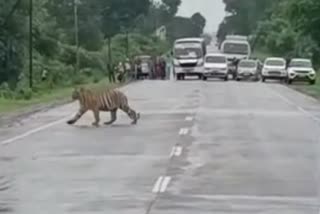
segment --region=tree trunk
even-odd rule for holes
[[[109,81],[113,83],[115,82],[115,78],[114,69],[112,61],[112,55],[111,44],[112,38],[110,37],[108,37],[108,75]]]

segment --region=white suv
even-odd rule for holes
[[[204,67],[203,80],[206,80],[211,77],[214,78],[218,78],[223,79],[226,81],[228,81],[228,64],[226,56],[222,54],[214,53],[210,53],[212,54],[207,54],[205,57],[204,63]]]
[[[286,80],[288,76],[287,74],[286,65],[286,60],[283,58],[273,57],[269,57],[271,58],[267,58],[264,63],[261,76],[262,76],[262,80],[264,83],[266,79],[273,79]]]
[[[295,58],[291,60],[288,66],[288,83],[290,84],[295,80],[302,80],[307,81],[311,84],[315,84],[316,80],[316,73],[313,67],[312,63],[310,59]]]

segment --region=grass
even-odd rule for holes
[[[298,91],[313,97],[320,100],[320,79],[319,72],[317,72],[317,80],[316,84],[310,86],[308,82],[304,83],[299,83],[293,82],[293,84],[289,87],[292,88]]]
[[[54,89],[50,91],[44,92],[40,94],[35,95],[32,99],[28,100],[22,100],[8,99],[0,98],[0,114],[7,113],[15,112],[16,111],[32,109],[34,107],[40,105],[60,103],[66,102],[69,100],[74,87],[67,87],[65,88],[60,88]],[[104,79],[97,83],[92,83],[83,85],[83,86],[90,87],[115,87],[118,85],[116,84],[111,84],[105,79]]]

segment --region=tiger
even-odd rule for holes
[[[93,113],[96,120],[91,125],[98,127],[100,120],[100,111],[110,112],[111,116],[111,120],[104,123],[106,125],[111,125],[116,121],[117,117],[117,110],[120,109],[126,113],[132,121],[131,124],[137,124],[137,122],[140,118],[140,113],[138,113],[129,106],[127,96],[122,92],[118,90],[114,89],[109,89],[100,91],[96,91],[82,87],[79,89],[75,88],[71,96],[73,101],[78,100],[80,105],[79,109],[75,116],[71,119],[67,121],[67,124],[71,125],[75,123],[90,109]]]

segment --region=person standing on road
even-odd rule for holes
[[[162,58],[162,80],[165,80],[166,78],[166,62],[165,58]]]
[[[162,69],[160,57],[157,57],[156,60],[156,79],[157,79],[161,78],[162,74],[162,70],[160,69]]]

